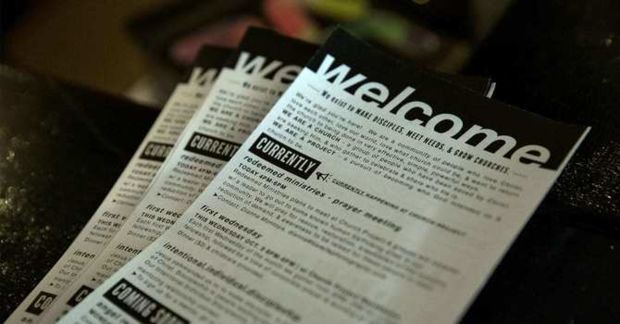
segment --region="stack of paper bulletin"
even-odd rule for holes
[[[391,57],[338,29],[319,47],[263,29],[250,29],[236,51],[205,47],[187,82],[177,86],[149,133],[111,191],[64,255],[9,318],[12,323],[211,323],[453,323],[461,317],[587,133],[589,128],[560,123],[490,99],[495,85],[489,79],[438,74]]]

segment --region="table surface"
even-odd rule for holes
[[[157,111],[132,104],[126,101],[60,83],[44,77],[34,77],[0,65],[0,275],[0,322],[4,320],[54,264],[88,220],[122,171],[157,115]]]
[[[557,120],[593,126],[590,134],[506,256],[465,317],[465,322],[522,323],[620,323],[620,189],[620,80],[620,2],[613,0],[578,1],[574,0],[517,0],[488,39],[481,45],[466,72],[492,76],[498,83],[496,98]]]

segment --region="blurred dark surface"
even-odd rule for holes
[[[157,112],[122,100],[41,77],[33,77],[0,64],[0,278],[0,321],[1,323],[54,264],[96,209],[127,163],[156,116]]]
[[[23,14],[27,9],[31,0],[2,0],[0,3],[0,62],[2,62],[5,54],[5,43],[6,33]]]
[[[620,323],[620,142],[618,104],[620,100],[620,11],[620,2],[613,0],[578,1],[574,0],[517,0],[488,39],[484,41],[467,70],[467,74],[489,75],[499,82],[496,98],[555,119],[594,126],[591,134],[501,263],[464,318],[464,323]],[[117,100],[56,83],[47,79],[37,80],[5,68],[0,68],[0,227],[0,300],[0,320],[4,319],[55,262],[90,216],[114,182],[155,116],[154,112]]]
[[[464,323],[620,323],[620,174],[620,18],[620,2],[613,0],[578,1],[572,0],[518,0],[513,6],[489,38],[481,45],[468,69],[468,73],[492,76],[499,83],[495,98],[558,120],[593,126],[591,132],[546,199],[514,244],[466,316]]]

